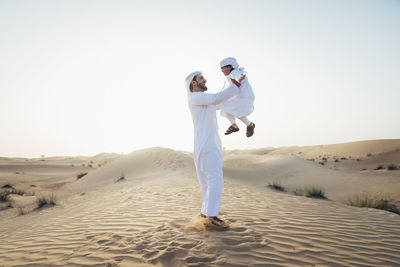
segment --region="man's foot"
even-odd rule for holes
[[[229,227],[229,223],[221,219],[216,216],[209,216],[206,225],[207,228],[218,230],[227,230]]]
[[[201,213],[200,214],[199,216],[203,218],[206,218],[207,216]]]
[[[251,137],[254,133],[255,124],[252,122],[247,126],[246,136],[249,137]]]
[[[234,132],[235,132],[239,131],[239,127],[235,124],[233,124],[226,130],[225,135],[228,135]]]

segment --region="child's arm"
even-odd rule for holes
[[[234,69],[234,71],[233,69],[229,75],[230,78],[235,80],[239,82],[241,82],[244,78],[242,77],[245,77],[246,73],[242,70],[238,69]]]

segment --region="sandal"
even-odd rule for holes
[[[240,131],[239,130],[239,128],[237,127],[235,127],[232,125],[226,130],[225,135],[228,135],[234,132]]]
[[[255,124],[254,123],[250,123],[248,127],[247,125],[247,130],[246,135],[247,137],[251,137],[254,133]]]
[[[210,229],[217,230],[221,231],[228,230],[230,226],[229,223],[223,220],[222,220],[216,216],[210,216],[209,218],[208,216],[208,221],[205,226]]]

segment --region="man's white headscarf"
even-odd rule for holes
[[[190,90],[190,86],[191,82],[196,75],[201,74],[201,72],[199,71],[195,71],[191,73],[186,77],[185,82],[185,86],[188,94],[189,96],[191,92]]]
[[[220,63],[220,66],[223,67],[229,65],[231,65],[234,69],[238,69],[239,67],[239,65],[236,59],[232,57],[226,57],[228,58],[224,58]]]

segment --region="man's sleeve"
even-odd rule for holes
[[[192,93],[191,97],[190,98],[190,104],[193,105],[217,105],[225,101],[233,96],[239,92],[239,90],[237,86],[236,85],[232,85],[220,92],[215,94],[205,93]]]

